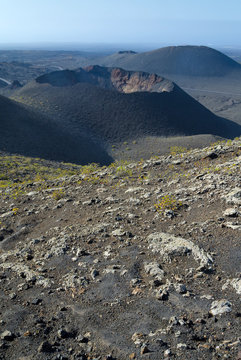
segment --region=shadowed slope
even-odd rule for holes
[[[20,154],[48,159],[86,164],[92,162],[108,163],[112,160],[102,148],[91,140],[87,135],[83,134],[77,138],[76,136],[72,136],[69,132],[64,130],[49,118],[43,116],[32,110],[14,102],[0,95],[0,150]]]
[[[56,118],[67,129],[72,129],[77,133],[83,129],[91,132],[108,143],[150,135],[162,136],[208,134],[213,134],[226,137],[233,137],[241,134],[241,127],[236,124],[216,116],[188,95],[172,82],[156,75],[137,72],[130,72],[119,69],[108,69],[97,66],[75,71],[62,71],[42,76],[17,92],[19,99],[36,107],[47,114]]]

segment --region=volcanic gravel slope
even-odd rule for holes
[[[17,91],[15,95],[15,99],[31,106],[59,122],[66,130],[76,134],[85,130],[110,145],[116,142],[121,142],[151,135],[162,136],[209,134],[227,137],[233,137],[241,135],[241,127],[235,123],[219,117],[213,114],[169,80],[156,75],[140,72],[131,72],[117,69],[94,66],[74,71],[66,70],[44,75]]]
[[[36,162],[30,166],[32,160],[2,155],[0,164],[6,178],[1,180],[0,215],[0,279],[1,283],[0,302],[0,356],[1,360],[18,359],[110,359],[181,359],[185,360],[240,359],[240,297],[241,289],[240,266],[241,208],[241,138],[234,141],[223,142],[201,150],[194,150],[184,153],[182,148],[172,148],[172,154],[136,163],[116,163],[108,167],[99,168],[94,165],[82,167],[39,161],[39,175],[36,179]],[[48,168],[48,172],[42,178],[40,174]]]
[[[93,142],[89,134],[85,132],[79,133],[77,139],[75,134],[69,133],[68,129],[63,129],[61,124],[55,122],[53,118],[50,118],[31,108],[18,103],[0,95],[0,150],[29,156],[40,157],[57,161],[74,162],[83,164],[87,164],[91,162],[98,162],[104,164],[110,163],[112,159],[106,152],[99,143]]]

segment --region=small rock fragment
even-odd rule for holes
[[[99,275],[99,271],[95,269],[94,268],[91,272],[91,276],[93,280]]]
[[[147,353],[150,352],[146,344],[142,345],[140,352],[141,354],[142,355]]]
[[[229,208],[225,210],[224,215],[224,216],[231,217],[237,217],[239,214],[237,210],[238,209],[233,208]]]
[[[15,336],[14,335],[11,331],[7,330],[5,330],[0,336],[0,337],[2,340],[11,341],[13,340]]]
[[[126,232],[122,229],[117,229],[113,231],[112,230],[112,235],[115,236],[121,236],[119,237],[124,236],[126,235]]]
[[[45,352],[48,353],[54,352],[54,348],[53,347],[48,341],[43,341],[45,342],[42,342],[38,348],[38,352],[41,353]]]
[[[185,294],[187,291],[186,286],[183,284],[176,284],[175,286],[175,290],[179,293],[181,294]]]
[[[68,338],[70,334],[64,329],[59,329],[61,330],[58,330],[57,334],[60,339],[64,339]]]
[[[39,305],[42,301],[42,299],[36,298],[34,299],[33,299],[31,303],[34,305]]]
[[[145,335],[141,333],[137,333],[137,332],[132,335],[132,340],[134,343],[134,344],[138,346],[138,345],[142,345],[145,337]]]
[[[227,203],[232,204],[241,204],[241,188],[236,188],[231,192],[225,196],[224,196],[227,202]]]
[[[131,353],[129,356],[129,359],[132,360],[136,358],[136,354],[135,353]]]
[[[223,299],[221,300],[217,300],[212,302],[210,312],[213,316],[226,313],[231,312],[232,308],[231,309],[232,304],[227,300]]]
[[[164,357],[168,357],[171,356],[171,351],[172,350],[168,349],[164,351]]]
[[[182,343],[178,343],[180,344],[177,344],[177,349],[181,350],[185,350],[187,348],[187,344]]]
[[[77,338],[77,341],[81,343],[87,343],[88,342],[88,338],[85,336],[81,334],[79,334]]]
[[[171,219],[175,217],[175,214],[173,210],[166,210],[164,213],[165,216]]]
[[[155,277],[160,281],[162,281],[165,274],[163,270],[162,270],[160,266],[157,262],[154,262],[150,263],[146,263],[144,264],[144,268],[146,273],[151,275]]]
[[[157,293],[156,298],[159,300],[165,301],[168,300],[169,294],[170,293],[166,290],[161,290]]]

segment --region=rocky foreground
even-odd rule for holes
[[[172,148],[172,154],[136,163],[119,162],[102,168],[93,165],[82,167],[45,162],[18,157],[1,157],[0,198],[0,359],[28,360],[35,359],[151,359],[241,359],[240,340],[240,305],[241,283],[240,271],[241,207],[241,138],[207,148],[185,152],[183,148]]]

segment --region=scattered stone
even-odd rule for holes
[[[217,158],[218,156],[218,154],[214,152],[210,152],[203,158],[206,159],[208,158],[212,160]]]
[[[41,353],[50,353],[54,352],[54,348],[53,348],[52,344],[51,344],[47,341],[43,341],[45,342],[42,342],[38,348],[38,352]]]
[[[162,282],[165,275],[164,271],[162,270],[160,266],[157,262],[152,262],[154,263],[146,263],[144,264],[144,268],[146,273],[151,275],[155,277],[157,277],[155,278],[161,282]]]
[[[94,268],[91,272],[91,276],[94,281],[98,275],[99,277],[99,271],[95,269]]]
[[[164,301],[168,300],[169,294],[169,292],[168,291],[164,289],[165,290],[161,290],[157,292],[156,297],[159,301],[160,300]]]
[[[69,337],[70,337],[71,334],[67,331],[65,329],[62,329],[58,330],[57,334],[60,339],[65,339]]]
[[[87,343],[88,342],[88,338],[85,336],[81,334],[78,335],[76,340],[81,343]]]
[[[1,333],[0,337],[2,340],[11,341],[15,338],[14,334],[10,331],[8,330],[6,330],[2,333]]]
[[[235,278],[237,279],[227,280],[226,283],[222,286],[222,290],[226,290],[228,286],[231,286],[236,290],[237,294],[241,294],[241,278]]]
[[[178,293],[182,294],[186,294],[187,292],[186,286],[183,284],[177,284],[175,285],[175,289]]]
[[[123,266],[117,265],[112,265],[108,267],[104,270],[104,273],[108,274],[111,273],[109,274],[114,274],[123,272]]]
[[[115,218],[116,221],[122,221],[124,219],[120,216],[118,214]]]
[[[230,285],[231,283],[231,287],[232,285],[235,290],[236,290],[237,294],[241,294],[241,278],[237,279],[235,279],[231,280]]]
[[[239,215],[239,211],[238,213],[237,209],[233,208],[229,208],[224,211],[224,216],[231,217],[237,217]]]
[[[141,279],[137,278],[132,278],[134,279],[131,279],[130,284],[132,287],[136,287],[135,286],[140,284],[142,281]]]
[[[168,357],[172,355],[170,354],[172,354],[170,349],[168,349],[164,351],[164,357]]]
[[[144,190],[143,189],[142,187],[132,187],[134,188],[130,188],[125,191],[126,195],[128,193],[136,193]]]
[[[165,216],[171,219],[175,217],[175,214],[173,210],[165,210],[164,215]]]
[[[177,344],[177,349],[182,350],[186,350],[187,348],[187,344],[182,343],[178,343],[180,344]]]
[[[42,301],[42,299],[36,298],[34,299],[33,299],[31,303],[34,305],[39,305]]]
[[[234,230],[241,230],[241,224],[238,223],[228,222],[224,224],[223,223],[224,227],[230,228]]]
[[[122,229],[117,229],[113,231],[112,230],[112,235],[115,236],[121,237],[126,235],[126,231],[125,231]]]
[[[15,215],[14,214],[14,212],[12,211],[8,211],[10,212],[2,213],[4,214],[0,215],[0,218],[5,218],[11,216]]]
[[[144,334],[140,333],[137,333],[137,332],[132,335],[132,340],[136,346],[140,346],[142,345],[144,341],[146,336]]]
[[[28,193],[27,192],[27,196],[31,197],[34,196],[38,195],[38,192],[36,191],[32,191]]]
[[[157,279],[155,279],[151,281],[150,284],[154,287],[158,287],[162,285],[163,283],[163,282]]]
[[[9,293],[9,298],[13,300],[16,299],[17,296],[16,293],[11,293],[10,295]]]
[[[147,344],[146,346],[145,344],[141,346],[140,354],[143,355],[150,352],[150,351],[147,346]]]
[[[108,355],[103,359],[106,360],[116,360],[111,354],[109,355]]]
[[[168,346],[167,345],[167,343],[160,338],[158,338],[157,340],[156,338],[156,343],[160,344],[158,345],[162,347]]]
[[[241,188],[236,188],[228,194],[223,197],[226,199],[227,203],[234,205],[236,204],[239,205],[241,204]]]
[[[132,360],[136,359],[136,353],[132,353],[129,355],[129,359]]]
[[[231,312],[232,308],[232,304],[228,301],[224,299],[220,300],[217,300],[212,302],[210,310],[210,314],[212,314],[214,316],[226,313]]]

